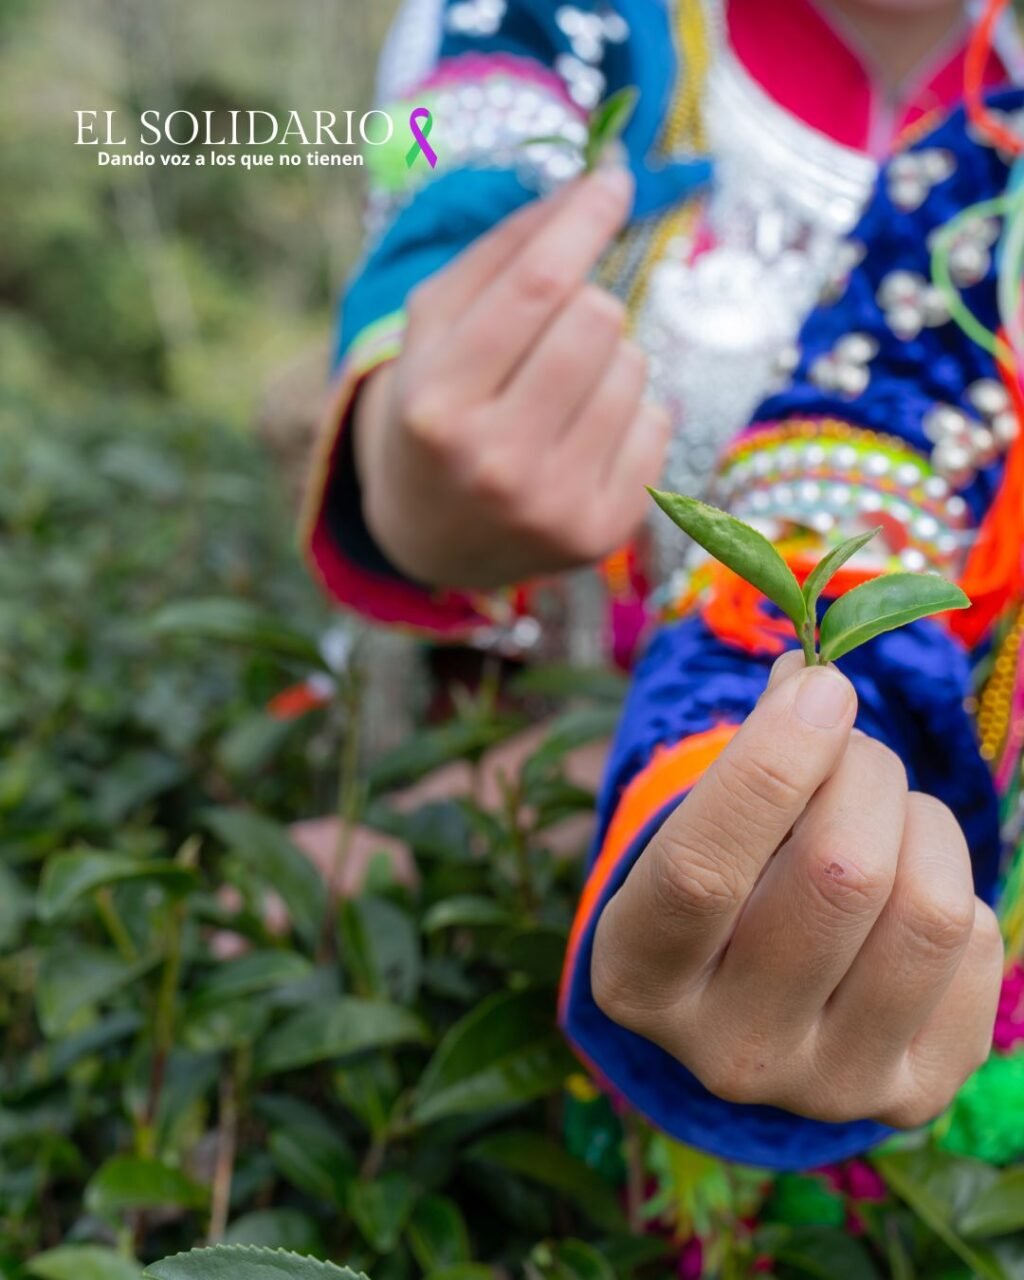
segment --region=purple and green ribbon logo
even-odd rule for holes
[[[422,154],[432,169],[436,168],[438,161],[438,155],[428,141],[433,125],[433,115],[427,107],[417,107],[410,115],[410,129],[415,140],[406,157],[407,167],[411,169],[418,158]],[[425,122],[422,128],[420,122]]]

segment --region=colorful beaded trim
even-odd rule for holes
[[[739,517],[781,525],[796,524],[824,536],[846,532],[858,524],[880,523],[890,552],[903,568],[915,571],[932,569],[955,574],[973,538],[972,518],[966,503],[935,470],[928,458],[901,439],[858,428],[836,419],[808,419],[757,428],[744,434],[728,452],[715,491],[715,501]]]

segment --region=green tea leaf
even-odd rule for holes
[[[155,963],[150,957],[132,965],[113,952],[90,947],[84,944],[74,945],[57,945],[44,954],[40,967],[35,994],[40,1023],[47,1037],[54,1038],[66,1032],[78,1014],[94,1007],[115,994],[144,973]]]
[[[239,1245],[223,1245],[179,1255],[150,1266],[145,1274],[146,1280],[367,1280],[366,1276],[332,1264],[286,1252],[260,1249]]]
[[[424,1272],[428,1274],[468,1262],[471,1256],[468,1232],[464,1218],[456,1203],[444,1195],[427,1195],[418,1200],[408,1224],[407,1233],[409,1243],[416,1260]]]
[[[909,623],[941,612],[968,608],[971,602],[961,589],[934,574],[897,573],[876,578],[855,588],[839,598],[823,617],[821,628],[821,657],[823,662],[835,661],[871,639]]]
[[[880,526],[871,531],[852,537],[831,550],[817,565],[805,581],[803,591],[806,603],[808,616],[815,617],[818,600],[823,592],[837,572],[860,550],[877,536],[882,530]]]
[[[562,1145],[536,1133],[509,1130],[490,1135],[475,1144],[468,1153],[469,1158],[498,1166],[507,1171],[540,1183],[571,1201],[596,1225],[607,1230],[626,1230],[626,1223],[614,1189],[596,1172],[568,1153]]]
[[[282,826],[247,810],[219,808],[207,813],[207,824],[224,844],[238,855],[253,871],[268,891],[277,893],[284,902],[297,932],[308,945],[313,946],[319,938],[327,897],[323,880],[313,864],[292,841]]]
[[[352,1189],[349,1201],[349,1209],[352,1217],[367,1243],[377,1252],[386,1254],[394,1251],[398,1244],[400,1235],[409,1217],[418,1194],[417,1186],[404,1174],[392,1173],[378,1177],[374,1182],[358,1182]]]
[[[681,529],[713,556],[753,585],[780,608],[798,629],[802,627],[808,615],[804,595],[794,575],[773,545],[759,532],[722,511],[692,498],[650,489],[650,493],[663,512]]]
[[[43,1280],[142,1280],[143,1273],[138,1265],[111,1249],[90,1245],[65,1245],[36,1256],[27,1265],[27,1275]]]
[[[965,1236],[975,1238],[997,1236],[1024,1231],[1024,1168],[1018,1167],[1004,1171],[992,1186],[982,1192],[966,1210],[960,1219],[959,1226]]]
[[[593,170],[597,168],[606,150],[620,138],[634,114],[640,95],[636,87],[628,86],[609,96],[593,113],[590,120],[588,138],[585,148],[585,159],[587,170]]]
[[[302,1009],[271,1031],[256,1049],[254,1067],[257,1075],[264,1076],[372,1050],[406,1044],[422,1044],[430,1041],[429,1028],[417,1015],[397,1005],[351,997],[341,997],[329,1004]]]
[[[155,1160],[124,1156],[109,1159],[93,1177],[85,1192],[86,1209],[100,1218],[115,1218],[124,1213],[167,1208],[198,1209],[205,1207],[208,1197],[207,1189],[193,1182],[180,1171]]]
[[[970,1268],[971,1274],[990,1280],[1005,1280],[1002,1269],[984,1253],[969,1245],[951,1225],[954,1208],[946,1188],[951,1170],[958,1162],[946,1160],[929,1150],[897,1152],[876,1156],[872,1161],[892,1192],[909,1206],[924,1225]],[[962,1162],[984,1173],[987,1168],[979,1162]],[[995,1175],[996,1171],[989,1168],[988,1173]]]
[[[188,893],[197,883],[196,875],[188,869],[169,861],[143,860],[119,854],[86,851],[57,854],[46,862],[37,901],[37,911],[41,921],[51,922],[61,918],[84,897],[102,888],[129,881],[153,881],[175,897]]]
[[[304,1255],[322,1256],[324,1249],[323,1239],[319,1226],[310,1216],[294,1209],[270,1209],[253,1211],[234,1220],[225,1232],[224,1244],[252,1246],[268,1249],[285,1250]]]
[[[494,899],[473,895],[461,895],[439,901],[424,914],[422,921],[423,933],[432,934],[451,928],[505,927],[515,923],[515,919],[508,909]]]
[[[327,669],[315,638],[281,621],[279,617],[244,601],[228,598],[178,602],[164,607],[149,620],[149,630],[154,635],[168,637],[190,637],[227,643],[237,643],[286,658],[296,659],[315,668]]]
[[[318,1127],[302,1124],[285,1126],[272,1132],[268,1144],[269,1152],[282,1176],[298,1189],[339,1209],[345,1208],[349,1187],[356,1173],[355,1161],[346,1143],[325,1123]],[[279,1247],[297,1247],[282,1242]],[[271,1243],[266,1241],[248,1243]]]
[[[284,950],[263,950],[250,952],[236,959],[220,963],[198,988],[191,1003],[196,1008],[212,1005],[219,1002],[259,994],[285,985],[300,982],[314,971],[309,960],[295,952]]]
[[[552,999],[547,991],[501,992],[485,1001],[449,1030],[421,1078],[412,1115],[413,1121],[424,1125],[443,1117],[468,1114],[534,1100],[560,1088],[575,1062],[553,1024]]]

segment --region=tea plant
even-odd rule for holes
[[[887,573],[864,583],[843,594],[826,611],[818,628],[818,602],[838,571],[882,531],[880,527],[854,536],[832,549],[809,573],[802,587],[776,548],[757,530],[720,510],[684,495],[649,490],[659,507],[674,523],[715,558],[757,588],[791,620],[808,665],[823,665],[836,661],[877,636],[931,615],[970,607],[970,601],[961,589],[933,573]]]

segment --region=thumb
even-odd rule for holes
[[[785,658],[777,677],[733,740],[655,836],[612,904],[618,929],[630,930],[630,948],[640,945],[649,952],[648,963],[678,977],[680,966],[701,966],[726,943],[745,904],[764,867],[844,755],[856,714],[857,700],[852,684],[834,667],[801,667],[795,673]]]

